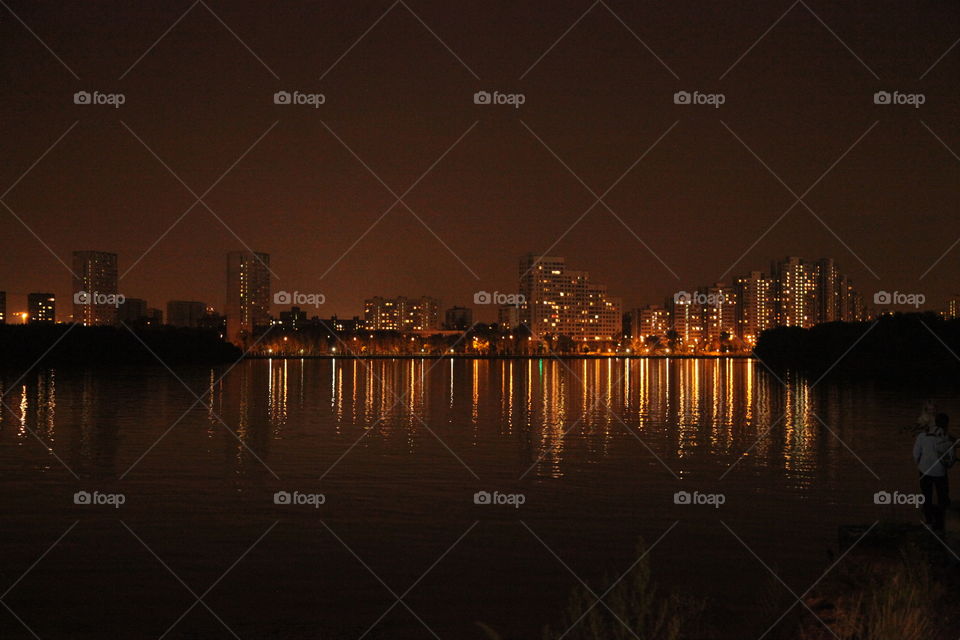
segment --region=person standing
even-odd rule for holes
[[[946,509],[949,505],[949,488],[947,472],[955,460],[954,453],[955,442],[948,435],[949,417],[945,414],[941,413],[936,415],[934,423],[928,426],[927,430],[917,435],[912,453],[920,475],[920,488],[924,497],[923,510],[926,524],[939,534],[944,531]],[[936,502],[933,501],[936,493]]]

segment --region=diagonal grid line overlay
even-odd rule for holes
[[[919,280],[923,279],[960,243],[960,236],[920,275]],[[920,120],[922,125],[956,160],[960,161],[960,156],[924,121]]]
[[[204,598],[262,541],[280,522],[276,521],[262,534],[201,594],[197,595],[195,591],[122,519],[120,522],[135,539],[195,598],[194,603],[189,606],[167,629],[160,637],[161,639],[167,636],[198,604],[202,604],[213,617],[232,635],[239,640],[239,636],[226,623],[205,601]]]
[[[796,0],[741,54],[718,79],[723,80],[771,31],[798,5],[802,5],[813,18],[821,25],[877,80],[881,79],[848,44],[803,0]]]
[[[217,384],[225,378],[272,330],[272,326],[266,331],[232,364],[201,394],[197,395],[189,385],[178,375],[125,323],[121,323],[168,372],[184,386],[195,399],[194,403],[156,439],[140,457],[136,459],[118,479],[123,480],[141,461],[151,451],[199,404],[205,407],[236,440],[279,481],[280,478],[264,460],[233,430],[227,424],[213,409],[212,405],[203,404],[203,400]]]
[[[117,78],[121,81],[191,12],[199,4],[203,6],[214,19],[218,22],[252,55],[276,80],[280,80],[279,76],[267,65],[259,55],[255,53],[249,45],[230,27],[221,18],[204,0],[195,0],[143,53]]]
[[[657,54],[654,51],[604,0],[596,0],[520,75],[519,79],[523,80],[568,34],[590,13],[599,5],[602,5],[612,17],[631,34],[659,63],[664,68],[676,79],[680,79],[671,67]]]
[[[63,266],[75,279],[77,276],[72,269],[6,202],[5,199],[18,184],[52,151],[77,125],[80,121],[76,120],[50,145],[47,148],[0,196],[0,202],[15,219]]]
[[[384,389],[389,389],[395,398],[395,403],[369,427],[363,430],[361,434],[327,469],[320,477],[321,481],[379,424],[390,417],[391,412],[401,404],[410,392],[410,388],[399,395],[390,388],[381,377],[376,374],[366,360],[358,357],[354,357],[379,384]],[[480,479],[470,466],[430,427],[423,418],[414,412],[410,414],[421,424],[476,480]],[[421,374],[424,378],[437,366],[446,359],[440,356]],[[479,323],[474,323],[469,330],[465,331],[453,344],[451,348],[454,348],[469,335],[471,330]],[[350,347],[333,331],[334,338],[348,351]]]
[[[868,535],[879,522],[879,520],[872,523],[853,543],[849,545],[823,573],[802,593],[798,597],[790,588],[742,539],[721,519],[721,523],[770,573],[797,598],[757,640],[763,640],[798,603],[804,605],[825,628],[833,635],[837,637],[833,630],[803,602],[803,598],[808,594]]]
[[[679,281],[679,275],[607,204],[604,199],[615,186],[655,147],[670,133],[680,120],[676,121],[650,145],[644,153],[605,191],[598,195],[524,120],[519,121],[531,134],[596,200],[590,206],[551,246],[548,251],[552,250],[597,204],[601,204],[659,263]],[[523,275],[527,275],[536,263]]]
[[[787,416],[786,412],[771,423],[750,446],[746,451],[737,457],[718,479],[723,480],[733,469],[739,463]],[[826,376],[832,370],[859,344],[861,340],[877,326],[879,320],[875,320],[867,328],[827,369],[820,377],[809,386],[809,390],[813,390]],[[875,477],[879,480],[877,475],[840,437],[835,431],[828,426],[817,414],[813,413],[819,422]],[[774,372],[773,376],[786,388],[787,384],[778,376]],[[758,359],[764,367],[768,366],[762,360]]]
[[[679,519],[669,527],[649,546],[644,551],[630,566],[627,570],[622,573],[603,593],[596,597],[596,600],[588,607],[584,611],[576,620],[572,622],[568,629],[559,636],[556,640],[563,640],[597,605],[601,603],[606,596],[650,553],[657,544],[679,524]]]
[[[880,279],[876,272],[820,217],[803,199],[878,125],[880,121],[874,121],[830,166],[802,193],[798,195],[729,125],[721,119],[721,123],[736,140],[795,198],[793,203],[724,271],[720,278],[722,282],[730,273],[757,244],[777,226],[798,204],[802,204],[827,231],[845,247],[850,254],[854,256],[867,271],[877,279]]]
[[[169,234],[197,204],[202,204],[213,217],[274,277],[279,279],[278,275],[259,257],[207,203],[204,199],[278,124],[279,120],[272,123],[201,195],[197,194],[127,123],[121,120],[121,123],[131,134],[196,200],[170,225],[158,239],[118,277],[122,279],[153,250],[155,246]]]
[[[14,12],[6,2],[0,0],[0,4],[51,54],[78,82],[80,78],[66,62],[56,53],[53,50],[19,15]]]
[[[580,621],[587,613],[591,609],[598,604],[602,605],[610,614],[635,640],[642,640],[635,632],[603,599],[613,586],[602,594],[598,596],[594,590],[529,526],[525,521],[520,520],[520,524],[573,576],[594,600],[591,606],[561,637],[566,636]],[[648,550],[652,549],[665,535],[674,528],[679,521],[675,521]],[[614,585],[622,579],[646,554],[645,552],[614,584]]]
[[[604,394],[597,393],[596,398],[591,406],[583,411],[579,417],[564,431],[554,444],[539,454],[536,460],[517,478],[521,481],[548,456],[560,447],[563,439],[568,435],[579,425],[584,422],[588,414],[596,410],[603,400]],[[625,375],[622,371],[612,386],[611,389],[618,389]],[[581,384],[585,384],[582,379],[577,378]],[[626,361],[626,366],[630,366],[628,361]]]
[[[80,520],[76,520],[14,581],[0,596],[0,602],[29,633],[34,637],[39,639],[39,637],[26,623],[5,601],[6,598],[15,587],[65,538],[78,524]]]
[[[630,428],[619,414],[613,410],[609,403],[601,401],[607,413],[622,425],[626,431],[638,441],[675,479],[679,480],[680,478],[666,462],[636,433],[634,429]],[[547,355],[556,361],[567,370],[567,372],[583,386],[586,385],[585,381],[578,376],[569,366],[562,357],[550,348],[549,341],[537,334],[536,330],[531,328],[532,335],[538,340],[542,342],[546,342],[548,350]],[[566,431],[564,435],[573,429],[580,422],[578,421]],[[529,470],[524,475],[529,474]]]
[[[374,628],[400,603],[412,616],[418,620],[431,635],[439,640],[439,637],[426,623],[404,600],[415,587],[477,526],[479,520],[475,521],[408,587],[400,596],[326,523],[322,520],[319,521],[324,527],[396,600],[376,619],[357,640],[361,640],[371,633]]]
[[[319,81],[323,79],[398,5],[402,5],[420,25],[421,25],[477,80],[481,79],[474,71],[414,10],[403,0],[395,0],[319,77]]]
[[[326,269],[320,277],[321,280],[355,248],[364,237],[370,233],[397,204],[402,204],[409,212],[475,279],[480,280],[478,275],[407,203],[404,199],[415,186],[428,174],[476,127],[479,121],[474,121],[430,166],[407,189],[403,194],[398,195],[326,122],[321,121],[324,127],[395,199],[389,207]]]
[[[13,415],[17,414],[3,399],[15,388],[20,384],[31,371],[41,363],[44,359],[78,324],[72,322],[51,345],[15,380],[3,394],[0,394],[0,405],[8,410]],[[65,468],[75,479],[80,480],[79,476],[36,432],[26,424],[25,416],[21,415],[20,418],[22,426]]]

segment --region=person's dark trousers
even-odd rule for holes
[[[944,531],[944,520],[946,509],[950,505],[947,475],[937,476],[921,475],[920,480],[921,491],[924,496],[923,510],[926,523],[935,531]],[[936,491],[937,501],[932,500]]]

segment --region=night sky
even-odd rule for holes
[[[375,295],[435,295],[447,306],[471,304],[475,290],[516,291],[518,256],[531,251],[566,256],[570,267],[586,269],[628,308],[754,269],[786,255],[834,257],[870,300],[877,289],[924,293],[935,308],[959,289],[960,239],[960,128],[958,114],[960,4],[947,2],[630,2],[338,2],[111,2],[49,3],[5,0],[0,7],[0,136],[3,151],[0,217],[0,290],[8,290],[8,312],[20,311],[28,291],[55,291],[61,320],[69,314],[70,275],[54,254],[69,265],[71,250],[92,249],[119,252],[122,293],[164,309],[169,299],[201,300],[223,309],[226,253],[247,247],[271,254],[275,290],[325,293],[324,316],[361,314],[363,298]],[[276,90],[325,94],[321,107],[272,104]],[[673,104],[679,90],[725,94],[722,107]],[[523,106],[473,104],[477,90],[525,94]],[[78,90],[125,94],[123,106],[73,104]],[[923,106],[873,104],[879,90],[925,94]],[[68,133],[23,177],[25,172],[69,129]],[[495,320],[488,308],[477,319]]]

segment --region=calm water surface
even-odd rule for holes
[[[707,598],[727,638],[758,637],[779,615],[775,602],[792,600],[771,570],[800,594],[829,566],[839,524],[918,519],[912,508],[874,505],[874,491],[915,491],[910,457],[911,437],[900,428],[914,420],[923,399],[913,391],[775,377],[750,360],[546,360],[296,360],[250,361],[228,368],[135,368],[108,370],[49,370],[0,378],[0,477],[3,483],[2,580],[1,638],[95,638],[284,638],[481,638],[478,620],[512,638],[539,638],[544,624],[558,625],[570,590],[581,578],[600,593],[636,560],[639,540],[656,543],[649,555],[654,576],[663,588]],[[73,504],[76,491],[124,494],[123,506]],[[324,494],[324,505],[273,504],[276,491]],[[523,494],[522,506],[474,504],[477,491]],[[724,495],[722,506],[674,503],[677,491]],[[952,411],[955,392],[937,397],[942,409]]]

